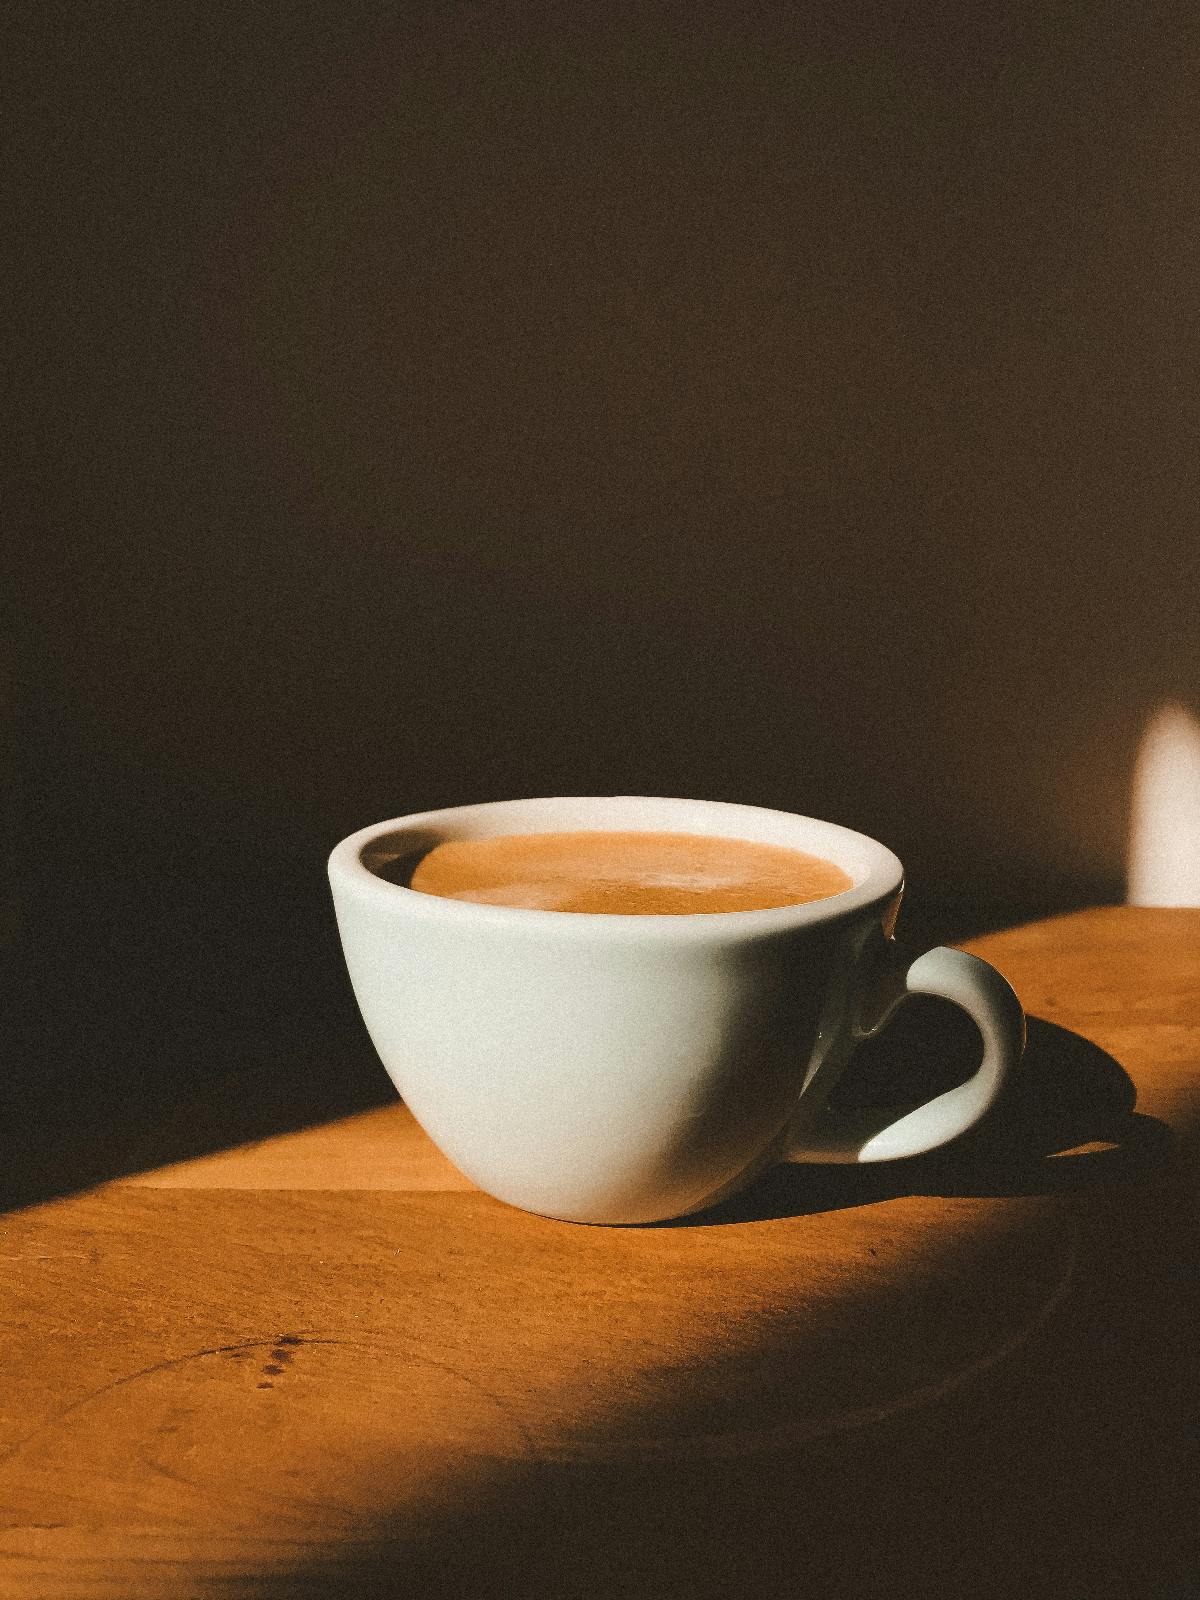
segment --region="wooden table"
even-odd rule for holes
[[[1196,1491],[1200,1476],[1200,1247],[1195,1135],[1200,1109],[1200,911],[1109,909],[1071,915],[975,941],[1011,978],[1034,1021],[1023,1080],[989,1130],[941,1157],[874,1169],[785,1168],[723,1211],[680,1225],[625,1229],[580,1228],[523,1215],[476,1192],[433,1150],[400,1104],[109,1184],[8,1214],[0,1241],[4,1380],[0,1400],[0,1596],[13,1597],[670,1596],[1200,1597]]]

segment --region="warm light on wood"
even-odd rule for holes
[[[0,1327],[5,1375],[0,1420],[0,1592],[6,1600],[162,1600],[212,1593],[244,1600],[483,1597],[758,1596],[968,1593],[995,1600],[1109,1593],[1064,1550],[1103,1551],[1105,1571],[1175,1570],[1194,1520],[1188,1471],[1195,1328],[1179,1296],[1197,1281],[1191,1136],[1200,1086],[1200,911],[1115,908],[1062,917],[973,943],[1009,976],[1033,1018],[1031,1071],[1070,1075],[1045,1038],[1096,1058],[1051,1149],[1074,1149],[1015,1180],[1007,1168],[786,1169],[756,1205],[679,1227],[578,1227],[520,1213],[474,1190],[436,1153],[400,1104],[249,1145],[7,1215],[0,1238]],[[1172,1125],[1176,1156],[1130,1157],[1125,1070],[1136,1085],[1141,1132]]]

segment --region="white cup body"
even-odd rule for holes
[[[351,982],[370,1036],[396,1088],[430,1137],[466,1176],[497,1198],[542,1215],[598,1223],[648,1222],[699,1210],[748,1181],[788,1145],[805,1086],[817,1070],[850,1053],[861,995],[877,971],[903,888],[901,863],[884,846],[848,829],[787,813],[725,803],[634,797],[567,797],[476,805],[394,819],[359,831],[337,846],[328,862],[336,915]],[[482,905],[420,894],[380,874],[441,840],[585,829],[702,833],[789,846],[832,859],[849,874],[854,887],[822,901],[762,911],[673,916],[609,916]]]

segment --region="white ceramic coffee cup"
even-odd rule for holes
[[[1012,988],[989,964],[949,947],[935,948],[910,964],[898,961],[890,937],[904,885],[897,856],[870,838],[828,822],[759,807],[636,796],[515,800],[427,812],[364,827],[334,848],[328,870],[350,978],[368,1031],[396,1088],[431,1139],[477,1186],[513,1205],[551,1217],[598,1223],[640,1223],[686,1214],[712,1205],[779,1160],[862,1162],[915,1155],[942,1145],[972,1127],[989,1108],[1024,1050],[1024,1015]],[[822,901],[765,910],[693,915],[598,915],[493,906],[425,895],[380,876],[389,866],[445,840],[576,830],[644,830],[724,836],[797,848],[834,861],[854,886]],[[827,1100],[856,1044],[877,1030],[906,995],[941,995],[968,1011],[984,1038],[983,1062],[969,1081],[922,1104],[839,1117]]]

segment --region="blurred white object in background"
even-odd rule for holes
[[[1178,704],[1165,704],[1152,716],[1142,740],[1134,770],[1127,863],[1127,903],[1134,905],[1175,906],[1200,906],[1200,721]]]

